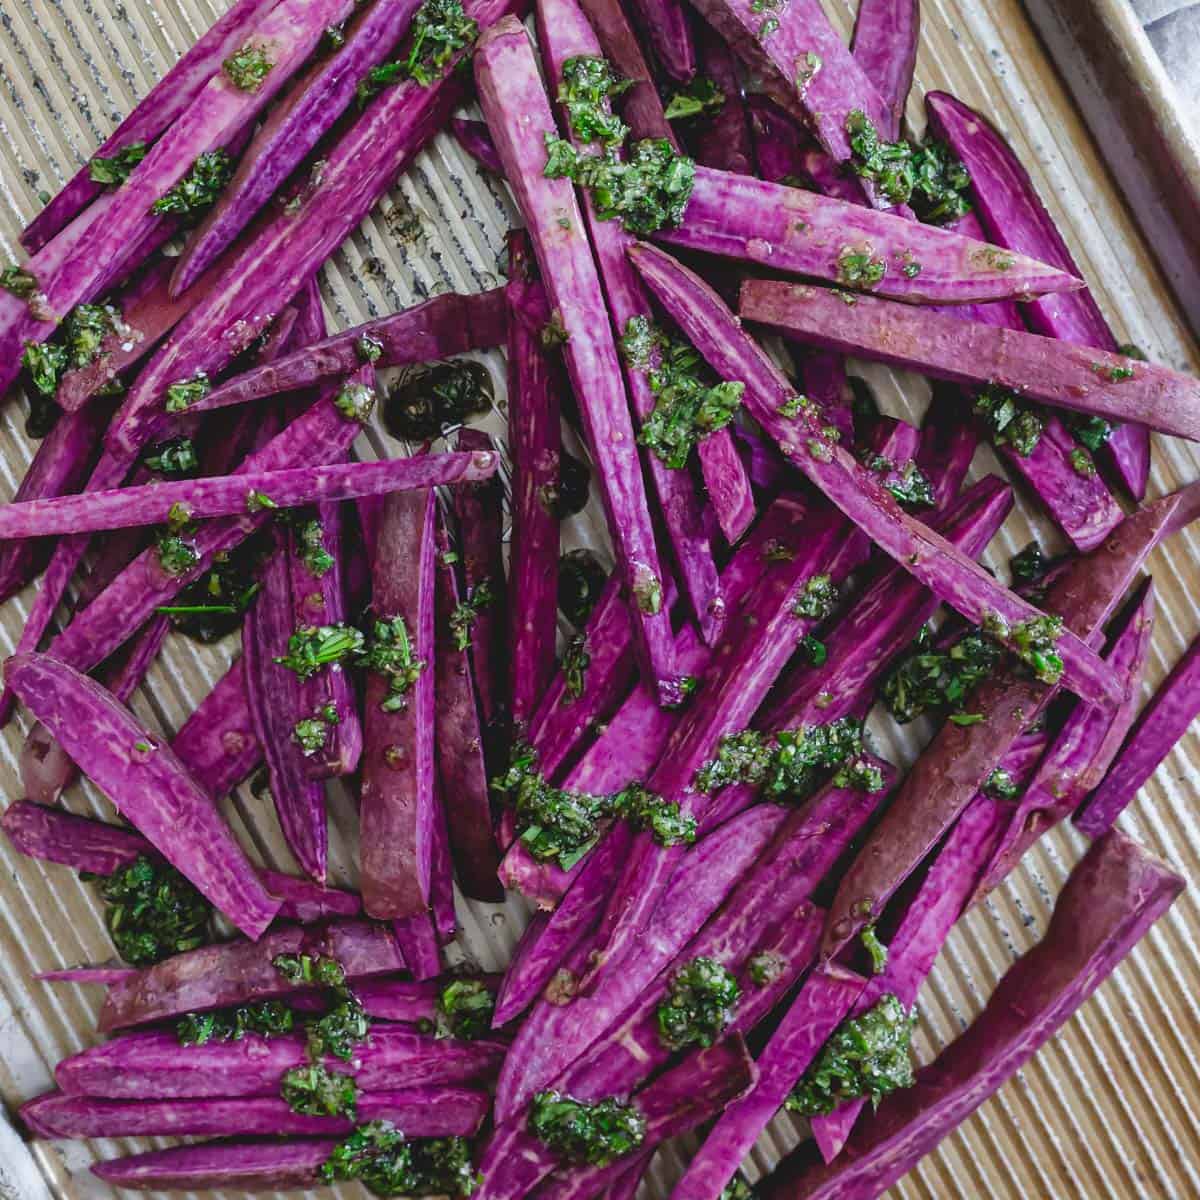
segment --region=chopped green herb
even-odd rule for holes
[[[757,33],[757,38],[760,42],[764,42],[767,38],[778,31],[780,27],[780,22],[778,18],[774,17],[768,17],[762,22]]]
[[[882,140],[873,124],[862,110],[855,110],[847,117],[846,128],[853,154],[853,168],[860,176],[873,182],[881,194],[894,204],[910,204],[924,223],[945,224],[966,214],[971,209],[964,194],[970,184],[969,173],[944,145],[935,141],[916,145],[905,141],[889,142]]]
[[[985,722],[986,718],[983,713],[975,712],[970,713],[964,712],[958,712],[949,714],[948,720],[952,723],[959,726],[969,726]]]
[[[661,583],[657,576],[644,567],[639,573],[632,586],[633,597],[640,611],[649,615],[656,615],[662,610],[663,595]]]
[[[1135,343],[1126,343],[1119,346],[1117,352],[1126,357],[1136,359],[1144,362],[1148,362],[1148,354]]]
[[[326,28],[322,40],[322,49],[329,53],[335,53],[344,47],[346,39],[344,25],[334,25]]]
[[[770,539],[764,544],[762,552],[764,561],[771,563],[791,562],[796,558],[796,550],[776,539]]]
[[[176,437],[152,447],[150,455],[142,460],[144,464],[150,470],[171,478],[189,478],[199,469],[199,461],[192,439],[185,437]]]
[[[153,214],[179,216],[189,223],[194,222],[214,204],[232,177],[233,163],[226,151],[219,149],[198,156],[189,174],[153,204],[151,210]]]
[[[344,987],[346,982],[345,971],[336,959],[324,956],[306,955],[278,955],[272,961],[272,966],[290,983],[297,986],[306,985],[327,987],[336,989]]]
[[[344,1117],[354,1120],[357,1115],[358,1087],[353,1077],[328,1071],[323,1065],[310,1064],[287,1071],[282,1078],[280,1093],[282,1098],[293,1112],[313,1116]]]
[[[839,282],[845,286],[863,290],[867,290],[881,282],[887,271],[886,262],[880,257],[873,255],[869,247],[864,250],[856,250],[852,247],[844,246],[839,254],[837,261]]]
[[[473,44],[480,32],[477,22],[466,15],[461,0],[425,0],[413,17],[410,29],[411,47],[405,66],[406,74],[423,87],[429,86],[443,76],[454,55]]]
[[[787,964],[779,955],[769,952],[761,952],[753,956],[748,960],[747,969],[752,983],[757,987],[764,987],[780,978]]]
[[[646,1129],[645,1119],[633,1105],[613,1098],[592,1102],[582,1102],[554,1091],[544,1091],[536,1094],[530,1106],[528,1129],[534,1136],[567,1163],[603,1167],[635,1151],[644,1141]]]
[[[880,1099],[893,1091],[911,1086],[914,1078],[909,1052],[915,1017],[909,1015],[894,995],[888,993],[871,1009],[859,1016],[846,1019],[829,1039],[786,1101],[787,1110],[807,1115],[828,1114],[847,1101],[858,1098],[869,1098],[876,1107]]]
[[[572,624],[579,628],[584,628],[608,580],[608,574],[593,552],[585,548],[568,552],[560,558],[558,574],[558,607]]]
[[[528,851],[540,862],[556,858],[563,869],[568,869],[596,842],[598,822],[609,813],[607,798],[551,787],[538,769],[536,752],[526,744],[519,743],[513,747],[509,769],[492,783],[493,789],[513,806],[520,838]]]
[[[900,505],[910,510],[934,506],[936,499],[933,488],[927,476],[914,461],[910,460],[902,466],[898,466],[885,456],[877,455],[866,461],[867,468],[880,476],[884,486]]]
[[[156,540],[156,551],[160,565],[167,574],[174,576],[187,575],[199,562],[199,554],[193,543],[178,534],[172,533],[160,533]]]
[[[542,328],[540,334],[540,342],[544,349],[553,350],[566,344],[570,339],[570,333],[566,328],[560,311],[556,309],[552,312],[549,320]]]
[[[107,905],[106,924],[118,953],[125,962],[135,966],[149,965],[203,945],[209,940],[209,924],[212,914],[209,904],[190,882],[171,866],[143,857],[109,876],[100,883],[100,892]]]
[[[1087,450],[1081,446],[1073,449],[1069,456],[1072,467],[1075,473],[1086,479],[1096,475],[1096,466]]]
[[[373,388],[364,384],[351,383],[343,387],[334,401],[336,407],[346,418],[364,424],[370,419],[376,400],[376,393]]]
[[[801,587],[792,608],[793,614],[798,618],[819,622],[827,620],[836,610],[840,599],[838,587],[827,573],[810,577]]]
[[[576,56],[563,62],[562,79],[557,99],[565,106],[572,131],[582,142],[600,142],[607,146],[620,146],[629,132],[628,127],[610,111],[609,100],[629,88],[630,82],[616,76],[607,58],[594,56]]]
[[[408,1139],[390,1123],[377,1121],[362,1125],[337,1145],[321,1168],[320,1178],[326,1185],[342,1181],[358,1181],[379,1197],[470,1196],[480,1183],[471,1161],[469,1144],[465,1138]]]
[[[356,95],[360,107],[365,105],[376,95],[388,87],[405,80],[408,76],[405,63],[400,62],[389,62],[371,68],[364,79],[358,85]]]
[[[586,669],[590,664],[591,658],[588,649],[588,641],[585,633],[577,633],[568,643],[561,665],[567,692],[574,699],[580,698],[584,690]]]
[[[610,799],[612,813],[627,820],[636,828],[650,832],[658,844],[667,847],[683,844],[693,844],[697,836],[697,824],[694,818],[683,814],[678,803],[666,801],[663,797],[650,792],[640,784],[634,783]]]
[[[300,745],[305,756],[310,757],[323,750],[332,727],[340,724],[340,715],[335,704],[326,704],[315,716],[298,721],[293,728],[294,739]]]
[[[1028,665],[1038,680],[1051,685],[1057,684],[1061,678],[1064,667],[1062,659],[1055,647],[1063,631],[1063,618],[1056,616],[1044,616],[1030,619],[1012,627],[1010,644],[1020,659]]]
[[[362,363],[377,363],[383,355],[384,347],[382,341],[369,335],[362,335],[355,343],[356,354]]]
[[[630,318],[622,342],[623,351],[631,364],[645,372],[656,399],[655,408],[642,427],[638,441],[651,449],[664,464],[673,469],[685,468],[692,450],[702,438],[725,427],[732,421],[742,401],[745,385],[740,382],[712,382],[700,356],[687,342],[669,336],[651,325],[646,317]]]
[[[874,924],[868,924],[861,930],[860,939],[871,960],[873,974],[877,975],[882,973],[886,968],[888,960],[888,949],[879,941]]]
[[[866,757],[853,757],[844,763],[831,778],[836,787],[844,789],[852,789],[869,794],[876,794],[885,788],[885,780],[881,769]]]
[[[89,161],[89,176],[92,182],[114,189],[122,186],[148,153],[149,147],[145,142],[134,142],[107,157],[95,156]]]
[[[710,1047],[721,1038],[742,995],[734,977],[722,964],[711,958],[701,956],[684,965],[673,974],[668,984],[666,997],[658,1004],[656,1012],[659,1035],[664,1045],[675,1051],[691,1046]]]
[[[1093,453],[1097,452],[1111,437],[1118,426],[1103,417],[1078,413],[1063,413],[1064,419],[1076,441]]]
[[[724,106],[726,98],[724,91],[711,79],[703,76],[696,76],[687,86],[673,93],[665,106],[664,115],[668,121],[693,119],[702,115],[711,116],[720,111]]]
[[[438,994],[437,1003],[436,1033],[438,1037],[465,1040],[477,1040],[490,1034],[495,1003],[495,994],[481,980],[457,979],[445,985]]]
[[[246,504],[247,512],[252,514],[267,510],[278,509],[279,505],[268,495],[260,491],[252,489],[247,493]]]
[[[721,1192],[718,1200],[754,1200],[756,1194],[751,1186],[745,1178],[739,1171]]]
[[[176,382],[168,386],[166,390],[165,408],[168,413],[181,413],[187,411],[190,407],[206,398],[212,392],[212,385],[206,373],[199,372],[189,380]]]
[[[799,649],[812,667],[821,667],[826,663],[828,656],[826,644],[810,634],[806,634],[800,640]]]
[[[53,340],[41,343],[27,342],[23,351],[22,363],[35,389],[41,396],[52,397],[56,394],[61,377],[67,371],[69,364],[69,354],[66,348]]]
[[[461,652],[467,650],[471,644],[472,628],[479,613],[494,602],[495,596],[490,579],[484,579],[477,585],[464,602],[458,604],[449,619],[449,627],[455,649]]]
[[[193,513],[189,505],[183,502],[175,502],[168,511],[167,526],[170,533],[177,534],[182,533],[188,530],[192,523]]]
[[[1110,365],[1102,362],[1092,362],[1091,370],[1109,382],[1114,383],[1124,382],[1135,377],[1136,371],[1131,367]]]
[[[35,275],[22,267],[11,265],[0,271],[0,287],[17,297],[21,299],[29,299],[37,295],[40,290],[39,283]]]
[[[660,706],[667,709],[678,709],[695,693],[699,686],[699,679],[694,676],[682,675],[660,688]]]
[[[934,648],[930,631],[926,627],[918,636],[911,651],[889,673],[882,686],[881,698],[895,719],[902,724],[909,723],[928,711],[958,711],[972,689],[996,670],[1003,658],[1002,650],[991,640],[976,632],[968,633],[946,651]]]
[[[200,1046],[213,1042],[239,1041],[250,1034],[268,1038],[285,1035],[294,1030],[295,1014],[282,1000],[268,1000],[262,1002],[247,1004],[233,1009],[187,1014],[176,1023],[176,1035],[180,1044],[186,1046]]]
[[[983,786],[982,791],[991,798],[1010,801],[1018,799],[1024,789],[1013,779],[1010,773],[1002,768],[997,768],[989,776]]]
[[[223,64],[223,72],[240,91],[257,92],[265,81],[274,65],[267,52],[267,48],[261,45],[247,44],[225,60]]]
[[[976,396],[974,408],[995,443],[1001,446],[1007,445],[1023,457],[1028,457],[1038,446],[1044,427],[1044,420],[1038,411],[1022,402],[1016,393],[990,384]]]
[[[843,718],[828,724],[781,731],[771,737],[751,729],[722,738],[716,759],[709,761],[697,772],[695,786],[700,792],[710,793],[730,784],[744,782],[759,786],[765,798],[776,800],[803,799],[813,791],[824,772],[835,770],[862,755],[862,722],[849,718]]]
[[[812,51],[807,51],[799,63],[795,79],[795,84],[797,91],[803,94],[809,85],[821,69],[823,64],[821,57]]]
[[[812,401],[804,395],[796,394],[780,405],[777,411],[783,416],[792,420],[812,408]]]
[[[370,1023],[359,1001],[343,985],[335,989],[337,1000],[325,1014],[309,1022],[307,1028],[309,1058],[315,1063],[325,1053],[345,1061],[349,1061],[354,1055],[355,1050],[368,1036]]]
[[[358,653],[358,665],[388,679],[388,693],[380,706],[384,712],[396,712],[402,710],[407,705],[407,694],[416,684],[427,665],[426,660],[417,656],[403,617],[397,616],[387,620],[377,619],[373,624],[365,646],[360,646]]]
[[[695,164],[691,159],[679,154],[667,139],[646,139],[633,144],[625,161],[609,153],[581,154],[568,142],[547,133],[546,142],[548,157],[544,172],[548,178],[568,178],[588,190],[600,220],[620,219],[628,231],[645,236],[667,226],[677,227],[681,224],[693,188]]]
[[[293,535],[296,552],[310,574],[320,579],[334,567],[336,561],[326,548],[324,526],[319,519],[314,518],[303,522],[294,531]]]
[[[326,667],[336,666],[362,653],[365,641],[363,634],[358,630],[344,624],[316,627],[300,627],[289,639],[287,655],[275,658],[275,662],[293,672],[302,679],[310,678]]]

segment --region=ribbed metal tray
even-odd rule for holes
[[[893,1192],[902,1197],[1160,1198],[1200,1196],[1200,1068],[1197,1064],[1200,908],[1189,893],[1051,1046]],[[1137,341],[1158,361],[1197,371],[1200,356],[1128,208],[1112,182],[1017,0],[926,0],[917,89],[947,88],[991,115],[1014,141],[1122,340]],[[39,206],[39,193],[55,191],[225,4],[210,0],[0,0],[0,251],[15,260],[18,231]],[[346,326],[447,289],[474,290],[498,281],[497,255],[514,212],[503,191],[442,138],[438,139],[326,269],[323,290],[332,321]],[[35,984],[36,971],[110,957],[97,901],[71,872],[21,859],[0,843],[0,1096],[9,1110],[51,1086],[53,1064],[96,1041],[97,989]],[[1082,840],[1068,830],[1033,850],[1011,881],[956,930],[920,999],[919,1059],[926,1062],[977,1014],[999,976],[1046,928],[1054,897],[1082,849]],[[1200,743],[1190,735],[1165,763],[1123,824],[1195,880],[1200,878],[1200,838],[1193,793]],[[0,1196],[83,1198],[111,1194],[87,1170],[93,1160],[147,1147],[147,1142],[33,1143],[27,1149],[0,1124]],[[237,650],[234,642],[209,650],[173,638],[133,706],[164,733],[177,729]],[[1200,629],[1196,536],[1187,532],[1154,558],[1161,610],[1146,687],[1156,683]],[[462,903],[461,953],[489,970],[505,964],[525,919],[525,905],[516,898],[502,907]],[[244,790],[226,808],[250,851],[275,867],[291,868],[271,813]],[[0,408],[0,495],[11,495],[31,456],[20,402]],[[1183,443],[1156,443],[1151,496],[1200,477],[1200,457]],[[916,420],[929,394],[921,380],[865,368],[887,410]],[[335,881],[354,882],[352,804],[335,790],[330,800]],[[1031,537],[1030,509],[1022,502],[993,547],[989,561],[996,567]],[[13,726],[0,743],[0,786],[8,802],[20,796],[16,761],[23,730]],[[755,1150],[755,1166],[763,1170],[798,1137],[790,1123],[781,1120]],[[0,609],[0,649],[7,654],[21,631],[30,595]],[[652,1173],[653,1192],[664,1196],[689,1147],[664,1150]],[[880,723],[877,742],[884,752],[909,762],[919,742]],[[599,517],[590,511],[570,524],[568,540],[581,544],[603,541]],[[66,803],[81,813],[111,814],[106,801],[87,786],[74,788]],[[503,376],[499,356],[485,357],[493,368],[498,408],[484,427],[502,434]],[[849,36],[854,5],[826,0],[835,23]],[[360,447],[365,456],[387,451],[386,437],[373,430]],[[975,463],[975,475],[1001,469],[985,450]],[[909,119],[921,125],[918,98]]]

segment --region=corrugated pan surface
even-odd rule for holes
[[[1055,1042],[894,1191],[895,1196],[1028,1198],[1200,1196],[1200,1018],[1200,899],[1193,891],[1180,902]],[[1137,341],[1157,360],[1195,371],[1200,361],[1136,226],[1048,63],[1017,0],[926,0],[917,89],[947,88],[992,115],[1015,141],[1122,340]],[[0,250],[14,260],[17,232],[39,206],[39,193],[56,191],[175,58],[226,6],[214,0],[0,0]],[[475,290],[498,280],[497,255],[513,211],[505,196],[443,137],[434,144],[326,269],[324,294],[333,319],[344,326],[448,289]],[[97,902],[71,872],[21,860],[0,844],[0,1095],[10,1110],[50,1086],[53,1064],[92,1043],[99,994],[77,987],[41,987],[30,978],[36,971],[110,956]],[[956,930],[920,1000],[919,1056],[926,1061],[971,1020],[1008,964],[1043,933],[1057,892],[1082,850],[1082,840],[1068,832],[1050,838],[1032,852],[1011,881]],[[1194,880],[1200,879],[1200,835],[1193,790],[1200,763],[1200,740],[1191,734],[1168,759],[1125,820],[1126,827]],[[1161,611],[1147,687],[1158,682],[1200,628],[1200,535],[1186,532],[1154,560]],[[220,674],[236,646],[207,649],[173,638],[134,706],[165,733],[176,729]],[[132,1143],[32,1144],[31,1157],[57,1197],[108,1196],[87,1170],[90,1161],[139,1148]],[[504,965],[526,917],[516,899],[505,906],[462,905],[461,953],[488,969]],[[264,803],[245,791],[228,804],[233,825],[264,862],[291,867]],[[31,455],[20,402],[0,409],[0,494],[11,495]],[[1200,460],[1187,445],[1158,441],[1151,495],[1200,477]],[[923,382],[869,369],[884,406],[898,415],[918,417],[928,394]],[[345,795],[331,797],[335,882],[353,882],[354,813]],[[0,1135],[0,1190],[25,1199],[41,1190],[36,1175],[21,1176],[23,1155]],[[0,785],[8,802],[19,797],[16,757],[23,733],[12,727],[0,746]],[[1022,505],[992,547],[993,566],[1029,539],[1031,523]],[[755,1152],[754,1167],[763,1171],[797,1138],[792,1125],[779,1122]],[[662,1153],[651,1176],[654,1194],[665,1195],[689,1148],[681,1144]],[[30,598],[24,595],[0,611],[0,649],[7,653],[19,634]],[[103,813],[108,805],[92,788],[79,787],[68,800],[77,811]],[[586,514],[569,529],[570,539],[586,543],[600,536],[595,518]],[[881,748],[908,762],[917,743],[895,740],[880,729]],[[848,37],[854,5],[829,0],[832,17]],[[376,454],[386,442],[380,433],[364,439],[363,454]],[[981,451],[975,473],[999,470],[989,453]],[[499,358],[492,362],[499,407],[504,401]],[[495,433],[504,427],[498,412],[486,424]]]

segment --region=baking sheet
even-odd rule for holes
[[[893,1191],[904,1198],[1200,1197],[1200,1067],[1197,1063],[1200,910],[1196,894],[1186,894],[1117,974],[1038,1058]],[[947,88],[991,115],[1016,144],[1120,337],[1141,344],[1155,360],[1195,371],[1200,359],[1151,255],[1017,0],[926,0],[916,89]],[[178,55],[226,6],[206,0],[0,0],[0,252],[17,259],[16,234],[39,207],[39,193],[56,191]],[[441,137],[326,269],[323,290],[332,321],[343,327],[449,289],[476,290],[498,281],[497,256],[513,212],[501,189]],[[0,844],[0,1097],[9,1110],[50,1087],[55,1062],[94,1043],[99,990],[32,983],[37,971],[111,956],[95,897],[71,872],[22,859]],[[921,996],[916,1052],[926,1062],[977,1014],[999,975],[1043,933],[1057,892],[1084,844],[1068,830],[1033,849],[1012,880],[957,929]],[[1200,880],[1200,837],[1194,793],[1200,741],[1191,733],[1165,763],[1122,824],[1195,881]],[[86,1170],[93,1160],[148,1147],[150,1142],[32,1143],[27,1157],[0,1132],[0,1195],[40,1200],[40,1174],[55,1197],[108,1197],[111,1193]],[[1199,631],[1200,533],[1184,533],[1152,562],[1161,604],[1146,694]],[[173,637],[133,706],[164,734],[175,730],[224,669],[237,645],[206,649]],[[527,916],[522,900],[503,905],[461,904],[461,954],[490,970],[504,965]],[[251,852],[270,865],[292,869],[271,814],[244,790],[226,808]],[[12,495],[31,454],[21,402],[0,409],[0,496]],[[1200,457],[1190,446],[1156,440],[1151,496],[1200,477]],[[917,420],[929,394],[922,381],[864,367],[887,411]],[[333,792],[330,804],[335,882],[353,883],[354,814],[346,795]],[[988,556],[997,567],[1032,536],[1024,497]],[[0,784],[7,803],[19,797],[17,758],[23,730],[13,726],[0,744]],[[796,1141],[796,1128],[782,1120],[755,1150],[751,1178]],[[652,1194],[664,1197],[688,1150],[686,1142],[661,1153],[650,1178]],[[0,609],[0,649],[7,653],[18,638],[31,597],[28,593]],[[111,816],[106,800],[82,785],[67,800],[76,812]],[[879,747],[909,762],[917,743],[880,724]],[[594,513],[571,522],[568,539],[581,545],[603,537]],[[826,0],[835,24],[849,36],[854,4]],[[505,403],[500,357],[483,356],[493,369],[498,409]],[[386,438],[374,431],[360,447],[366,456],[386,450]],[[1000,469],[988,451],[980,452],[973,475]],[[483,424],[496,434],[504,427],[499,410]],[[909,120],[922,123],[916,99]]]

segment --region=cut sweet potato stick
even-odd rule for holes
[[[975,896],[977,900],[995,888],[1013,869],[1036,841],[1070,815],[1105,776],[1134,720],[1140,699],[1142,677],[1154,628],[1156,601],[1152,580],[1146,580],[1111,631],[1105,658],[1129,679],[1127,702],[1114,712],[1099,711],[1085,704],[1077,704],[1050,746],[1031,783],[1018,800],[982,874]]]
[[[298,926],[279,926],[257,942],[239,940],[211,945],[178,955],[138,972],[131,979],[109,989],[97,1026],[102,1033],[162,1021],[189,1013],[235,1006],[252,1001],[288,995],[304,989],[302,985],[290,983],[273,964],[281,954],[336,957],[350,980],[404,971],[406,963],[388,926],[361,920],[337,920],[309,929]],[[121,1098],[137,1098],[140,1094],[134,1080],[119,1083],[126,1091],[101,1091],[67,1085],[61,1063],[58,1084],[65,1090]],[[104,1060],[105,1047],[98,1048],[98,1057]]]
[[[641,41],[630,22],[620,0],[580,0],[580,6],[586,14],[602,46],[604,55],[613,65],[619,77],[629,82],[629,87],[622,98],[622,116],[636,138],[665,138],[678,150],[678,143],[670,124],[665,117],[663,105],[652,73],[641,48]]]
[[[642,244],[630,253],[651,288],[721,378],[742,378],[747,384],[746,403],[750,412],[782,449],[784,454],[888,554],[946,602],[977,623],[998,616],[1010,630],[1045,615],[999,585],[980,566],[957,551],[926,526],[904,513],[875,477],[861,468],[842,448],[828,439],[801,403],[796,419],[784,414],[796,405],[795,391],[709,287],[703,281],[662,252]],[[1064,666],[1063,683],[1092,702],[1120,703],[1120,686],[1094,652],[1067,630],[1057,642]]]
[[[1139,421],[1158,431],[1200,441],[1200,383],[1191,377],[1158,365],[1033,334],[955,319],[952,315],[917,310],[872,297],[856,296],[808,286],[755,280],[744,283],[739,311],[743,318],[811,343],[953,382],[978,386],[996,384],[1045,403],[1120,421]]]
[[[461,604],[457,572],[444,522],[439,513],[437,536],[435,690],[437,774],[457,877],[465,894],[476,899],[495,902],[504,899],[496,874],[499,862],[492,827],[489,785],[468,646],[454,623]]]
[[[316,714],[308,708],[301,678],[278,660],[287,655],[289,641],[295,632],[296,603],[292,591],[288,559],[276,539],[275,547],[262,572],[261,590],[245,619],[243,631],[243,668],[247,697],[258,744],[263,748],[270,784],[270,794],[284,839],[303,873],[323,885],[327,869],[328,835],[324,784],[309,777],[304,750],[297,740],[296,724]]]
[[[979,789],[1020,734],[1034,720],[1052,694],[1052,687],[1011,669],[982,682],[966,701],[967,710],[985,713],[984,721],[965,725],[948,720],[917,761],[889,810],[841,881],[830,912],[822,949],[823,958],[833,958],[864,925],[879,915],[890,896],[926,856]],[[1117,607],[1150,551],[1156,545],[1174,502],[1168,499],[1140,511],[1120,526],[1102,547],[1089,556],[1074,560],[1050,588],[1046,605],[1080,636],[1090,640]]]
[[[416,679],[392,679],[375,670],[369,672],[364,706],[364,749],[360,831],[363,901],[368,915],[383,918],[404,918],[422,916],[429,907],[433,849],[432,838],[437,809],[434,756],[434,699],[435,495],[430,492],[394,493],[385,503],[378,544],[374,550],[373,614],[376,625],[386,623],[395,630],[390,639],[407,647]],[[406,688],[397,705],[389,699],[396,685]]]
[[[19,1116],[38,1138],[73,1139],[104,1137],[186,1136],[199,1137],[313,1135],[344,1135],[353,1131],[355,1123],[350,1118],[307,1115],[293,1111],[285,1100],[272,1097],[243,1098],[234,1104],[223,1098],[214,1099],[120,1102],[50,1093],[22,1106]],[[363,1092],[357,1096],[355,1107],[357,1122],[389,1121],[411,1138],[473,1136],[486,1114],[489,1099],[483,1090],[432,1086],[391,1091]]]
[[[559,523],[547,502],[560,481],[561,451],[559,380],[540,338],[510,311],[525,306],[534,284],[529,277],[536,270],[528,237],[523,231],[509,234],[509,282],[506,293],[510,309],[508,352],[508,443],[512,466],[512,534],[510,546],[509,631],[511,707],[514,729],[523,736],[554,674],[557,625],[557,568],[560,540]]]
[[[880,279],[869,288],[873,294],[919,306],[982,302],[1077,289],[1083,282],[1064,271],[939,227],[912,222],[902,215],[875,210],[799,188],[697,166],[691,197],[679,227],[661,229],[653,236],[662,243],[751,263],[766,269],[843,283],[862,256],[884,269]],[[920,323],[922,315],[912,313],[909,318]]]
[[[506,319],[503,288],[472,294],[447,293],[392,315],[364,323],[282,356],[276,361],[235,376],[189,407],[189,414],[251,402],[312,385],[353,372],[363,363],[363,348],[368,339],[383,348],[374,363],[377,368],[424,363],[502,344],[505,338]]]
[[[241,86],[229,71],[232,55],[212,77],[112,196],[103,220],[97,223],[86,254],[74,255],[57,269],[46,260],[52,245],[33,257],[27,267],[38,280],[48,310],[62,318],[74,307],[99,295],[105,272],[164,221],[153,206],[188,175],[199,156],[227,146],[281,90],[318,43],[328,25],[339,23],[353,8],[353,0],[282,0],[247,31],[242,48],[259,49],[269,69],[250,86]]]
[[[239,0],[198,40],[178,60],[92,156],[92,160],[112,157],[136,143],[151,144],[190,106],[220,68],[225,59],[245,42],[246,37],[280,0]],[[19,240],[30,253],[36,253],[103,192],[104,186],[91,177],[91,160],[68,182],[27,227]]]
[[[480,481],[493,477],[498,466],[498,455],[490,450],[260,472],[154,484],[0,506],[0,538],[27,538],[166,524],[174,507],[182,505],[191,519],[231,516],[268,509],[286,509],[394,492]]]
[[[650,475],[681,583],[705,640],[711,644],[718,637],[725,612],[701,502],[689,470],[669,467],[649,448],[640,454]],[[599,275],[615,330],[623,335],[632,321],[653,316],[649,299],[626,254],[634,239],[618,221],[600,220],[589,194],[582,197]],[[700,441],[700,460],[714,511],[730,543],[740,539],[755,511],[750,486],[727,429],[714,431]],[[552,80],[561,84],[565,64],[579,57],[601,57],[601,48],[581,8],[572,0],[541,0],[537,6],[539,39]],[[625,380],[638,425],[643,428],[654,412],[658,402],[645,372],[622,355]],[[579,148],[587,145],[575,133],[568,116],[564,122],[569,140]]]
[[[544,178],[545,154],[544,133],[554,128],[554,119],[529,38],[517,18],[506,18],[481,36],[475,55],[475,69],[482,107],[527,223],[550,301],[568,336],[563,351],[580,407],[618,557],[635,634],[634,645],[644,674],[669,692],[675,682],[670,621],[663,602],[663,582],[618,354],[596,270],[587,242],[579,237],[584,222],[570,180]]]
[[[1184,879],[1124,836],[1114,831],[1096,843],[1072,874],[1056,905],[1050,925],[1042,941],[1008,970],[977,1021],[917,1076],[916,1085],[885,1101],[877,1115],[859,1125],[840,1157],[830,1165],[817,1164],[803,1151],[784,1163],[769,1180],[765,1193],[769,1200],[821,1200],[882,1194],[1014,1074],[1047,1042],[1109,975],[1183,890]]]
[[[851,49],[852,56],[883,100],[889,120],[878,131],[885,140],[895,140],[898,135],[908,95],[911,90],[919,43],[920,25],[920,0],[863,0],[857,11]]]
[[[503,552],[504,528],[504,491],[500,478],[493,476],[455,490],[450,497],[457,523],[464,601],[471,601],[472,614],[467,631],[470,643],[472,673],[484,738],[484,753],[493,774],[504,770],[510,720],[508,648],[505,637],[508,626],[508,599]],[[496,456],[490,436],[470,427],[460,430],[456,443],[458,452]]]
[[[241,930],[254,939],[262,935],[279,910],[279,903],[264,890],[247,858],[218,811],[166,744],[143,728],[130,712],[95,682],[48,656],[28,655],[11,658],[4,669],[7,684],[62,745],[75,762],[182,874]]]
[[[1034,256],[1075,275],[1081,274],[1066,244],[1020,161],[999,132],[983,117],[944,92],[931,92],[926,95],[926,108],[933,131],[944,140],[970,173],[973,203],[993,241],[1012,250]],[[1090,289],[1036,299],[1023,307],[1032,329],[1049,337],[1112,352],[1120,348]],[[1126,423],[1115,429],[1096,454],[1103,468],[1137,500],[1144,498],[1150,465],[1149,432],[1142,426]]]
[[[357,88],[387,58],[406,31],[421,0],[378,0],[345,31],[343,44],[334,52],[317,56],[270,113],[255,134],[229,184],[188,242],[175,267],[171,283],[172,297],[186,292],[245,228],[353,102]],[[313,187],[320,187],[319,177],[314,175]]]
[[[706,20],[755,73],[761,75],[772,98],[811,129],[827,153],[839,164],[851,160],[851,150],[845,121],[852,111],[863,110],[877,127],[890,127],[889,108],[829,21],[818,0],[793,0],[787,5],[769,9],[755,0],[699,0],[696,6]]]
[[[1106,831],[1133,799],[1189,728],[1200,711],[1200,643],[1200,639],[1191,645],[1143,709],[1105,778],[1082,806],[1073,823],[1089,837],[1098,837]]]

